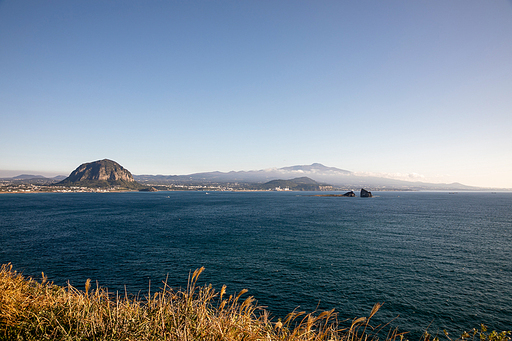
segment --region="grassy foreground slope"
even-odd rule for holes
[[[362,341],[377,340],[379,328],[373,329],[368,322],[381,306],[377,303],[368,316],[356,318],[348,323],[349,327],[341,328],[334,311],[327,311],[315,315],[302,312],[291,312],[285,320],[271,321],[266,311],[257,307],[252,297],[242,298],[246,291],[233,295],[226,295],[226,286],[218,293],[210,286],[196,286],[197,280],[203,269],[196,270],[189,278],[187,290],[175,291],[164,283],[163,290],[143,299],[123,297],[109,293],[103,288],[91,289],[89,279],[85,285],[85,291],[80,291],[71,286],[61,287],[48,282],[44,276],[40,283],[13,270],[9,263],[0,268],[0,340],[219,340],[270,340],[327,340]],[[487,332],[483,326],[481,330],[474,330],[461,336],[458,340],[510,341],[510,332]],[[406,335],[391,331],[387,335],[386,340],[406,340]],[[422,337],[422,341],[433,341],[438,339],[426,333]]]

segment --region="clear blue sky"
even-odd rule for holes
[[[0,170],[67,175],[82,163],[110,157],[135,174],[185,174],[204,171],[252,170],[317,162],[351,171],[415,177],[419,180],[512,188],[512,4],[511,0],[345,1],[114,1],[77,0],[46,1],[0,0]]]

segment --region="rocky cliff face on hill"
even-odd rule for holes
[[[58,183],[58,185],[85,186],[86,187],[107,187],[118,186],[135,189],[143,186],[137,183],[130,172],[119,164],[111,160],[105,159],[87,163],[81,165],[76,169],[64,180]]]

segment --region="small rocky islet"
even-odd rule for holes
[[[350,191],[343,194],[329,194],[319,195],[315,195],[313,196],[322,197],[356,197],[356,194],[352,191]],[[360,197],[373,197],[372,193],[371,192],[364,189],[361,189],[360,193]]]

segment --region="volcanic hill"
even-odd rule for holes
[[[55,185],[84,187],[103,188],[119,187],[129,189],[141,189],[147,187],[135,181],[131,173],[126,169],[116,162],[106,159],[96,161],[82,164],[77,168],[64,180]]]

